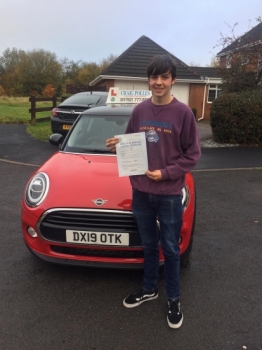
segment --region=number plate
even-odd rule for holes
[[[69,243],[74,243],[100,245],[126,246],[130,245],[129,244],[129,234],[127,233],[119,233],[101,232],[79,231],[70,230],[66,230],[66,241]]]
[[[62,128],[64,130],[70,130],[72,126],[70,125],[63,125]]]

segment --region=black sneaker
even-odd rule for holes
[[[132,308],[137,306],[146,301],[152,300],[157,298],[158,296],[158,290],[156,290],[153,292],[147,292],[142,289],[139,290],[135,292],[136,293],[131,294],[123,300],[123,305],[128,308]]]
[[[172,301],[168,301],[168,309],[167,320],[169,327],[176,329],[180,327],[181,327],[183,320],[183,315],[181,311],[180,310],[180,304],[179,300],[176,300]]]

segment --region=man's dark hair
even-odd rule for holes
[[[176,72],[177,68],[176,64],[174,60],[171,56],[167,55],[157,55],[152,58],[148,65],[147,70],[147,75],[148,79],[151,75],[159,75],[163,74],[167,72],[171,73],[172,79],[176,78]]]

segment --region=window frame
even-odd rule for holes
[[[216,98],[217,100],[218,94],[218,92],[221,92],[221,84],[209,84],[208,92],[207,97],[207,103],[211,104]],[[210,93],[210,89],[211,91],[215,91],[215,95],[214,99],[210,100],[209,93]],[[211,86],[215,86],[216,87],[211,87]]]

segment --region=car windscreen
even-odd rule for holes
[[[77,94],[67,98],[62,104],[61,102],[60,106],[65,105],[90,105],[97,104],[101,97],[100,95],[86,94]]]
[[[80,153],[111,153],[105,145],[106,139],[119,135],[124,134],[128,123],[129,117],[128,115],[106,116],[99,115],[83,114],[78,120],[76,124],[71,132],[63,149],[63,151],[67,152]]]

